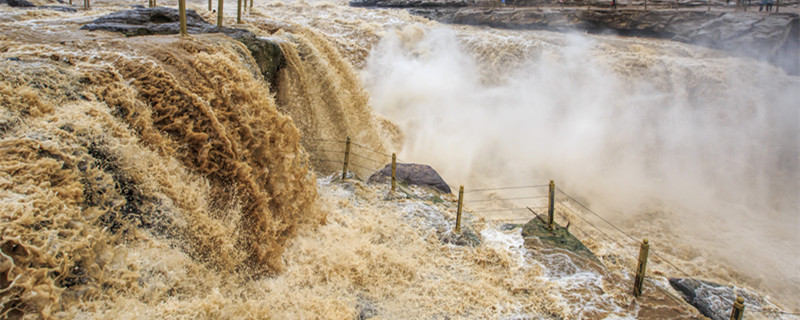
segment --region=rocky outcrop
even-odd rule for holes
[[[565,31],[579,30],[594,33],[613,31],[621,35],[669,39],[725,51],[735,55],[747,56],[768,61],[792,74],[800,74],[800,16],[794,13],[718,12],[675,10],[617,10],[597,9],[593,10],[521,7],[494,7],[463,5],[459,7],[442,5],[440,1],[434,1],[436,5],[428,4],[416,5],[420,0],[370,0],[371,6],[408,8],[411,13],[446,23],[489,26],[498,28]],[[366,3],[361,0],[356,0],[350,4],[361,6]]]
[[[179,34],[179,11],[173,8],[161,7],[141,8],[113,13],[96,19],[81,28],[89,31],[102,30],[122,33],[128,36],[156,35],[161,34]],[[187,29],[190,34],[205,33],[223,33],[243,43],[251,53],[266,81],[273,83],[274,76],[284,63],[284,58],[278,40],[258,36],[248,30],[214,26],[205,21],[202,17],[193,10],[187,10],[186,18],[187,22]]]
[[[396,179],[400,184],[430,187],[445,193],[451,193],[450,187],[433,168],[428,165],[420,164],[412,164],[398,163],[396,166]],[[387,164],[384,168],[375,173],[368,179],[368,183],[389,183],[391,179],[391,165]]]
[[[538,216],[524,225],[522,229],[522,235],[526,240],[526,245],[532,239],[538,239],[538,242],[545,247],[552,248],[557,248],[564,249],[578,255],[596,262],[599,262],[596,256],[579,240],[570,233],[567,228],[554,223],[554,227],[551,231],[541,217]]]
[[[767,303],[764,299],[753,293],[742,289],[706,281],[687,278],[669,278],[670,285],[682,295],[684,300],[696,308],[703,315],[713,320],[729,320],[732,305],[737,296],[744,297],[746,309],[759,308]]]
[[[356,7],[378,7],[401,8],[429,8],[452,7],[464,7],[479,4],[474,0],[395,0],[388,1],[386,0],[355,0],[350,2],[350,5]]]
[[[10,6],[11,7],[24,7],[22,8],[29,7],[35,7],[35,5],[30,2],[26,0],[0,0],[0,4],[6,4]]]

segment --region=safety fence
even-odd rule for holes
[[[555,228],[559,225],[565,226],[572,235],[577,230],[579,240],[591,240],[596,243],[611,243],[637,261],[637,266],[634,271],[635,277],[632,294],[639,297],[642,293],[643,282],[650,282],[652,287],[679,303],[684,303],[682,299],[663,289],[646,276],[648,259],[650,254],[658,258],[657,263],[687,278],[693,277],[658,251],[653,249],[647,239],[640,240],[568,193],[555,185],[553,180],[548,184],[539,184],[515,186],[483,187],[472,189],[450,185],[452,191],[458,190],[457,213],[454,232],[461,232],[462,211],[482,217],[482,221],[491,222],[524,223],[538,217],[550,228]],[[391,180],[393,191],[396,184],[395,169],[396,163],[405,163],[392,154],[354,142],[349,137],[345,140],[327,139],[304,139],[303,143],[318,146],[306,150],[317,156],[309,159],[315,167],[326,164],[341,165],[342,178],[346,179],[358,176],[367,178],[373,173],[388,166],[392,167]],[[785,318],[800,319],[800,313],[791,313],[769,308],[745,307],[743,297],[738,297],[729,303],[732,307],[731,319],[742,319],[743,313],[756,313]],[[599,241],[598,237],[606,238],[604,242]]]

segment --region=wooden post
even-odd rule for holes
[[[179,0],[179,10],[180,32],[180,36],[183,37],[188,37],[187,25],[186,16],[186,6],[185,1],[187,0]]]
[[[777,0],[776,3],[776,8],[775,6],[776,11],[774,12],[778,13],[779,12],[780,4],[780,0]]]
[[[647,239],[644,239],[640,247],[640,253],[636,273],[633,294],[635,298],[641,296],[643,284],[646,272],[646,267],[649,250],[649,243]]]
[[[732,311],[731,313],[730,320],[742,320],[743,315],[744,311],[744,300],[741,296],[737,296],[737,298],[733,305]]]
[[[708,1],[708,5],[707,10],[708,11],[710,12],[711,6],[712,1],[710,0],[706,0]]]
[[[459,191],[459,195],[457,211],[457,219],[455,229],[456,234],[461,232],[461,220],[463,201],[464,186],[462,185],[461,184]]]
[[[644,0],[644,10],[647,10],[647,0]]]
[[[238,0],[237,3],[237,24],[242,24],[242,0]]]
[[[212,0],[208,0],[208,10],[210,13],[213,9],[212,4]]]
[[[254,0],[250,0],[250,8],[254,7],[253,6],[253,4]]]
[[[343,168],[342,175],[342,180],[345,180],[347,177],[348,166],[350,151],[350,146],[351,140],[349,136],[348,135],[346,142],[346,146],[345,151]]]
[[[554,225],[554,200],[555,188],[554,181],[550,179],[549,189],[549,193],[548,200],[549,198],[548,213],[548,228],[553,231]]]
[[[84,0],[84,9],[89,10],[90,8],[90,0]]]
[[[396,187],[396,153],[392,153],[391,176],[391,191],[395,191]]]
[[[218,0],[217,19],[217,25],[218,27],[222,27],[223,25],[223,8],[224,0]]]

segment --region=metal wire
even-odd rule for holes
[[[347,142],[342,140],[326,139],[321,139],[308,138],[304,139],[301,139],[301,141],[307,141],[326,142],[330,142],[341,143],[345,143]]]
[[[517,200],[536,199],[543,199],[548,197],[546,196],[537,196],[535,197],[526,197],[506,198],[491,199],[471,200],[464,200],[465,203],[476,203],[480,202],[501,201]]]
[[[589,208],[576,200],[561,189],[557,187],[555,188],[558,190],[571,201],[577,204],[582,207],[587,211],[598,217],[600,219],[612,227],[632,240],[638,243],[638,240],[615,225],[598,214],[589,209]]]
[[[314,151],[321,152],[328,152],[339,153],[343,153],[345,152],[341,150],[337,150],[321,149],[309,149],[306,151],[312,152],[316,152]]]
[[[360,155],[356,153],[351,152],[350,154],[355,157],[360,158],[382,164],[384,161],[377,160],[373,158],[371,158],[364,156]]]
[[[635,242],[638,243],[638,240],[615,225],[576,200],[561,189],[557,187],[557,191],[558,190],[571,201],[577,204],[609,225],[615,229]],[[681,269],[665,258],[656,251],[651,251],[655,256],[659,258],[665,263],[685,276],[690,277],[688,273]],[[587,220],[583,218],[579,215],[576,215],[591,225],[600,232],[603,233],[599,228]],[[619,245],[616,241],[612,239],[612,240]]]
[[[377,171],[377,170],[363,166],[356,164],[351,162],[351,163],[348,164],[351,165],[355,167],[371,171]]]
[[[505,187],[489,188],[477,189],[473,189],[465,191],[465,193],[476,192],[490,191],[501,190],[522,189],[535,188],[549,186],[547,185],[531,185],[529,186],[523,186]]]
[[[317,159],[314,158],[310,159],[313,163],[313,161],[324,162],[335,162],[339,163],[343,162],[341,160],[323,159]]]
[[[499,218],[497,219],[483,219],[488,222],[509,221],[526,221],[534,218]]]
[[[482,210],[468,210],[474,213],[480,213],[495,212],[512,211],[528,209],[526,207],[522,207],[520,208],[516,208],[502,209]]]
[[[376,150],[370,147],[365,146],[351,141],[351,145],[353,145],[374,153],[386,156],[391,157],[391,154],[389,154],[382,152]]]

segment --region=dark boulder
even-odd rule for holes
[[[81,28],[89,31],[102,30],[122,33],[127,36],[135,36],[169,34],[178,34],[180,29],[179,22],[179,13],[177,9],[164,7],[156,7],[152,8],[139,8],[131,10],[117,12],[98,18]],[[187,24],[187,29],[190,34],[207,33],[223,33],[244,44],[251,53],[266,81],[273,84],[274,76],[284,64],[284,57],[277,40],[258,36],[248,30],[215,26],[207,22],[193,10],[187,10],[186,16]]]
[[[26,0],[0,0],[0,4],[6,4],[10,6],[11,7],[34,7],[36,6],[32,3]]]
[[[451,193],[450,187],[432,167],[422,164],[407,164],[401,163],[396,165],[396,178],[399,183],[409,185],[425,186],[433,188],[445,193]],[[391,165],[387,164],[384,168],[375,173],[368,179],[368,183],[390,183],[391,179]]]
[[[764,299],[753,293],[742,289],[706,281],[687,278],[669,278],[670,285],[682,295],[685,301],[692,305],[703,315],[713,320],[729,320],[732,305],[737,296],[742,296],[745,300],[745,310],[756,308],[757,309],[766,303]]]
[[[173,8],[161,7],[155,7],[153,8],[141,8],[117,12],[112,13],[94,20],[81,28],[89,31],[102,30],[122,33],[128,36],[134,36],[164,34],[179,34],[179,11]],[[186,18],[187,22],[187,28],[189,33],[206,33],[223,32],[218,28],[208,23],[198,14],[193,10],[187,10]]]

